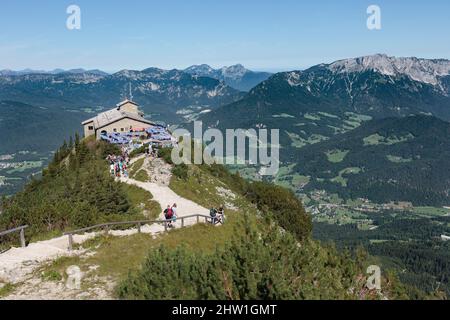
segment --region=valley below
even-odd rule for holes
[[[342,251],[364,249],[383,270],[395,270],[413,298],[419,298],[442,291],[450,295],[450,144],[450,72],[444,73],[450,65],[449,61],[388,57],[383,54],[315,66],[303,71],[254,74],[239,67],[233,68],[237,73],[231,74],[202,65],[182,71],[151,68],[140,71],[124,70],[112,75],[103,74],[9,75],[0,80],[0,195],[10,196],[18,192],[33,177],[39,177],[42,171],[52,160],[56,149],[76,132],[80,134],[82,121],[109,108],[131,93],[151,120],[165,123],[173,129],[179,127],[191,129],[193,121],[203,121],[204,128],[227,129],[280,129],[280,169],[275,176],[261,176],[259,165],[227,166],[230,171],[249,181],[267,182],[288,189],[300,200],[314,223],[312,237],[323,243],[331,243]]]

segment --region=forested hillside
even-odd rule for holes
[[[334,225],[320,222],[314,223],[314,238],[327,242],[334,242],[340,249],[363,247],[372,255],[377,257],[378,261],[382,268],[396,270],[402,282],[409,286],[408,292],[411,298],[420,299],[427,295],[438,297],[444,293],[448,296],[450,292],[450,257],[449,253],[450,243],[441,240],[441,234],[450,234],[450,217],[435,214],[427,217],[405,212],[385,212],[383,213],[368,213],[367,218],[372,220],[378,227],[372,230],[361,230],[356,224]]]
[[[26,233],[33,238],[44,238],[49,235],[56,235],[70,228],[85,227],[104,222],[140,219],[144,218],[142,211],[139,206],[142,201],[151,212],[159,211],[159,205],[149,202],[151,195],[118,183],[110,176],[105,159],[108,154],[113,153],[120,154],[120,150],[112,145],[92,140],[84,140],[80,141],[78,136],[63,145],[56,153],[53,160],[43,172],[42,178],[33,179],[25,186],[24,190],[9,198],[3,198],[1,203],[0,228],[2,230],[13,228],[17,226],[26,225],[30,226]],[[0,239],[7,242],[8,238]]]
[[[2,139],[0,146],[0,155],[22,151],[36,151],[46,153],[56,150],[60,145],[62,140],[77,131],[81,131],[80,124],[89,114],[82,112],[69,112],[62,107],[49,106],[43,105],[31,105],[13,101],[0,101],[0,135]]]
[[[301,175],[311,177],[305,188],[306,191],[317,189],[339,194],[343,199],[367,198],[377,203],[387,203],[391,201],[409,201],[416,205],[443,206],[450,204],[450,164],[448,160],[450,156],[450,124],[434,117],[421,115],[402,118],[394,118],[371,121],[348,133],[336,136],[327,141],[306,147],[297,152],[298,163],[295,167],[294,171]]]

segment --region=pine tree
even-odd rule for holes
[[[72,150],[74,146],[74,144],[72,136],[70,136],[68,148],[69,148],[69,151],[73,151]]]
[[[78,133],[76,131],[75,136],[75,150],[76,154],[78,152],[78,148],[80,143],[80,138]]]

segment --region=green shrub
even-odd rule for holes
[[[57,282],[62,280],[63,278],[61,274],[58,271],[54,270],[48,270],[50,271],[46,271],[42,272],[41,277],[44,281],[52,281]]]
[[[149,177],[147,171],[143,169],[142,169],[138,171],[132,178],[138,181],[143,182],[147,182],[149,181]]]
[[[139,148],[134,150],[129,154],[130,158],[133,158],[140,155],[145,153],[148,146],[145,145]]]
[[[171,156],[172,150],[172,148],[162,148],[158,150],[158,157],[163,159],[166,163],[171,164],[173,164]]]
[[[95,145],[97,150],[97,154],[99,155],[101,159],[105,159],[108,155],[119,155],[123,154],[119,146],[105,142],[106,141],[99,141],[95,143]]]
[[[225,166],[216,164],[212,165],[203,165],[201,168],[224,182],[238,193],[242,194],[251,202],[256,205],[258,209],[266,215],[271,217],[282,227],[286,230],[291,232],[300,240],[305,239],[311,235],[312,229],[312,222],[311,218],[305,211],[301,202],[292,191],[276,185],[266,182],[253,182],[245,180],[238,174],[231,174]]]
[[[15,285],[8,283],[7,283],[0,287],[0,298],[6,297],[7,296],[13,292],[16,287]]]
[[[246,187],[245,196],[253,203],[257,205],[258,209],[272,216],[279,225],[294,235],[300,240],[304,239],[310,236],[312,231],[312,222],[310,217],[305,211],[301,202],[291,190],[265,182],[251,182]]]
[[[182,163],[183,164],[177,165],[172,169],[172,171],[173,175],[178,178],[186,181],[188,178],[188,167],[186,164]]]
[[[129,169],[129,173],[130,177],[133,177],[140,169],[141,171],[143,164],[144,166],[145,159],[143,158],[134,162]]]
[[[360,283],[356,281],[359,271],[357,262],[330,249],[323,248],[311,241],[306,241],[302,246],[288,233],[281,233],[275,225],[263,230],[248,226],[244,233],[239,233],[233,241],[224,248],[219,248],[212,254],[206,254],[199,251],[192,252],[183,246],[176,249],[161,247],[150,252],[140,271],[129,274],[127,279],[121,282],[116,290],[120,299],[161,299],[165,300],[180,299],[192,300],[203,299],[237,300],[241,299],[250,300],[323,299],[341,299],[356,298]]]
[[[11,228],[26,224],[30,226],[26,231],[27,238],[32,238],[44,234],[53,234],[57,231],[90,226],[99,221],[108,221],[118,216],[128,216],[133,213],[127,194],[119,183],[115,182],[108,172],[107,163],[104,159],[104,155],[113,152],[116,148],[102,142],[88,140],[75,142],[74,151],[66,156],[65,160],[59,157],[51,163],[47,172],[42,178],[33,180],[25,186],[23,191],[8,199],[4,199],[2,203],[2,213],[0,217],[0,230]]]

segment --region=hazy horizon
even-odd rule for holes
[[[86,71],[94,70],[98,70],[109,74],[113,74],[119,72],[123,70],[132,70],[141,71],[150,68],[156,68],[168,70],[184,70],[189,67],[196,65],[206,64],[215,69],[219,69],[223,67],[229,67],[232,65],[224,66],[213,66],[206,63],[201,63],[199,64],[194,64],[179,68],[175,67],[163,68],[159,66],[153,65],[140,69],[141,68],[132,68],[112,70],[106,70],[98,68],[88,68],[80,67],[70,68],[66,69],[57,67],[52,69],[38,69],[30,68],[18,69],[4,68],[0,69],[0,71],[6,71],[4,70],[19,72],[33,71],[34,72],[40,71],[49,73],[57,71],[64,72],[82,69]],[[298,70],[305,70],[316,65],[310,65],[300,68],[277,68],[255,69],[251,69],[244,65],[243,66],[252,71],[257,72],[263,72],[274,73],[291,71]],[[421,59],[443,59],[448,60],[450,59],[438,57],[415,57]],[[338,60],[334,60],[332,61],[324,61],[317,64],[326,63],[332,63]],[[342,59],[347,59],[358,58],[359,57],[347,57]],[[405,57],[414,57],[412,56],[402,56]],[[396,56],[394,57],[400,58],[400,56]]]
[[[363,0],[351,0],[340,2],[325,0],[314,2],[287,0],[281,4],[268,0],[250,0],[243,3],[237,0],[217,1],[207,4],[199,0],[138,1],[132,0],[125,3],[81,0],[43,1],[20,0],[2,3],[0,26],[0,69],[20,70],[29,68],[38,70],[69,69],[79,68],[104,70],[110,72],[125,69],[141,70],[153,65],[165,69],[182,69],[195,64],[208,64],[215,68],[241,63],[251,70],[271,72],[304,69],[310,66],[346,58],[369,55],[380,52],[393,56],[415,56],[425,58],[450,58],[450,42],[446,41],[450,24],[446,16],[450,8],[449,1],[433,0],[433,5],[403,0],[397,1],[377,0],[376,4],[381,8],[381,30],[369,30],[367,26],[367,9],[374,2]],[[70,15],[66,12],[69,5],[77,5],[81,11],[81,30],[69,30],[65,24]]]

